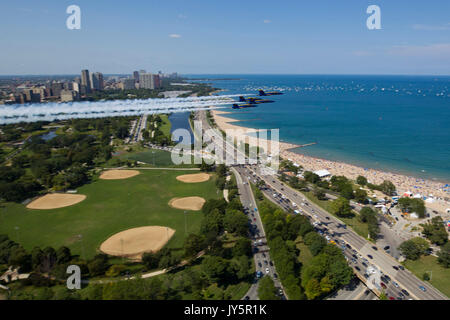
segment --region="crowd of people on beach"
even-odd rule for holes
[[[287,159],[309,171],[314,171],[326,169],[333,175],[342,175],[354,180],[360,175],[366,177],[368,181],[373,184],[379,184],[386,180],[390,181],[396,186],[399,196],[408,191],[415,196],[419,195],[423,199],[430,199],[427,203],[437,210],[444,212],[450,208],[450,185],[439,181],[435,181],[389,172],[385,172],[378,170],[368,168],[364,168],[346,163],[317,158],[293,152],[291,150],[300,146],[280,141],[279,146],[279,153],[280,157]],[[258,145],[258,139],[253,136],[248,136],[249,133],[254,133],[257,129],[246,128],[233,124],[239,121],[224,117],[228,113],[217,110],[211,111],[211,112],[218,127],[225,131],[228,129],[235,129],[229,132],[239,132],[237,129],[243,130],[237,138],[244,140],[251,145]],[[269,147],[268,153],[272,152]]]

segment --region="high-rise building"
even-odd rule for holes
[[[160,87],[161,85],[159,75],[155,74],[147,73],[142,73],[144,74],[140,74],[139,82],[139,86],[140,88],[151,89],[155,89]]]
[[[64,102],[68,102],[76,100],[78,100],[78,92],[77,92],[73,90],[69,90],[65,89],[61,91],[61,101]]]
[[[82,70],[81,75],[81,84],[85,89],[83,90],[87,93],[89,93],[91,88],[90,78],[89,74],[89,70]]]
[[[139,73],[138,71],[134,71],[133,73],[133,77],[135,81],[135,83],[138,83],[139,81]]]
[[[135,79],[133,78],[129,78],[131,79],[126,79],[122,80],[122,88],[123,90],[127,90],[136,89]]]
[[[58,82],[55,82],[51,84],[52,96],[56,97],[60,97],[61,91],[62,89],[63,91],[63,84]]]
[[[95,72],[90,74],[90,89],[93,90],[103,90],[104,86],[103,74],[99,72]]]

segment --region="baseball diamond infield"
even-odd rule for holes
[[[133,177],[140,174],[140,172],[136,170],[130,170],[112,169],[114,170],[109,170],[105,171],[100,175],[100,179],[108,180],[112,180],[125,179]]]
[[[100,249],[103,253],[110,255],[130,258],[133,259],[141,259],[144,252],[155,252],[161,249],[170,239],[174,235],[175,230],[168,227],[158,226],[147,226],[145,227],[140,227],[126,230],[115,234],[101,244]]]
[[[198,183],[207,181],[210,179],[210,175],[206,173],[198,173],[196,174],[189,174],[177,176],[176,179],[182,182],[189,183]]]
[[[61,208],[71,206],[76,204],[86,199],[86,195],[74,194],[66,194],[55,193],[51,194],[47,194],[43,196],[38,198],[30,203],[26,207],[29,209],[33,209],[44,210]]]
[[[191,210],[196,211],[201,210],[203,206],[206,201],[204,198],[193,196],[194,197],[174,198],[169,201],[169,206],[170,206],[177,209],[187,210]]]

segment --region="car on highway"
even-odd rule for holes
[[[272,266],[273,266],[273,262],[271,261],[269,261],[269,265]]]
[[[244,299],[245,300],[250,300],[250,297],[249,296],[245,296]]]
[[[258,266],[261,267],[262,267],[262,263],[260,262],[258,262]]]
[[[279,289],[278,292],[279,295],[282,296],[284,294],[282,289]]]
[[[366,255],[371,259],[373,259],[373,256],[369,254],[370,255]]]
[[[265,271],[267,275],[270,271],[271,270],[267,267],[265,270]]]
[[[268,265],[268,261],[266,260],[264,260],[264,264],[267,265]]]
[[[397,267],[401,270],[405,270],[405,268],[401,265],[400,265]]]
[[[254,218],[253,221],[256,221],[256,218]]]
[[[396,266],[393,266],[393,269],[398,270],[400,269]]]
[[[397,282],[394,281],[392,282],[395,287],[398,288],[399,288],[399,286]]]
[[[389,300],[395,300],[395,298],[391,296],[390,295]]]
[[[373,248],[376,252],[378,249],[376,246],[372,246],[372,250]]]
[[[385,284],[382,282],[380,284],[382,288],[386,289],[387,288]]]
[[[405,296],[409,296],[409,292],[407,290],[403,289],[401,291]]]
[[[260,271],[256,271],[258,272],[256,274],[257,278],[261,278],[263,275],[264,274]]]
[[[427,291],[425,287],[423,286],[419,286],[420,287],[418,288],[424,292],[426,292]]]
[[[275,273],[274,272],[273,276],[276,280],[278,277],[279,276]]]
[[[330,219],[327,215],[326,218],[327,220],[331,220]]]
[[[355,268],[356,270],[361,271],[359,267],[357,266],[355,266]]]
[[[262,253],[263,257],[266,257],[266,254],[264,253]]]
[[[354,257],[352,260],[352,263],[356,264],[357,261]]]
[[[362,265],[366,267],[368,267],[367,263],[363,262],[362,261]]]

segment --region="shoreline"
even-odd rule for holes
[[[358,175],[365,176],[371,184],[380,184],[385,180],[389,180],[393,182],[397,189],[398,194],[401,195],[405,192],[409,191],[415,194],[433,198],[435,201],[431,203],[425,202],[426,206],[435,210],[444,211],[450,207],[450,188],[445,188],[447,192],[443,190],[443,186],[448,182],[437,181],[410,176],[403,174],[362,167],[344,162],[325,159],[309,156],[293,152],[292,149],[302,147],[295,144],[279,141],[280,156],[302,166],[305,170],[314,171],[325,169],[329,171],[332,175],[343,175],[350,179],[355,180]],[[248,128],[237,125],[240,120],[229,118],[226,115],[231,113],[217,109],[212,109],[211,113],[218,127],[223,130],[230,129],[238,129],[243,130],[245,134],[257,132],[259,129],[252,128]],[[255,137],[245,136],[246,142],[252,145],[257,145],[257,140]],[[244,137],[240,136],[237,138],[241,139]]]

